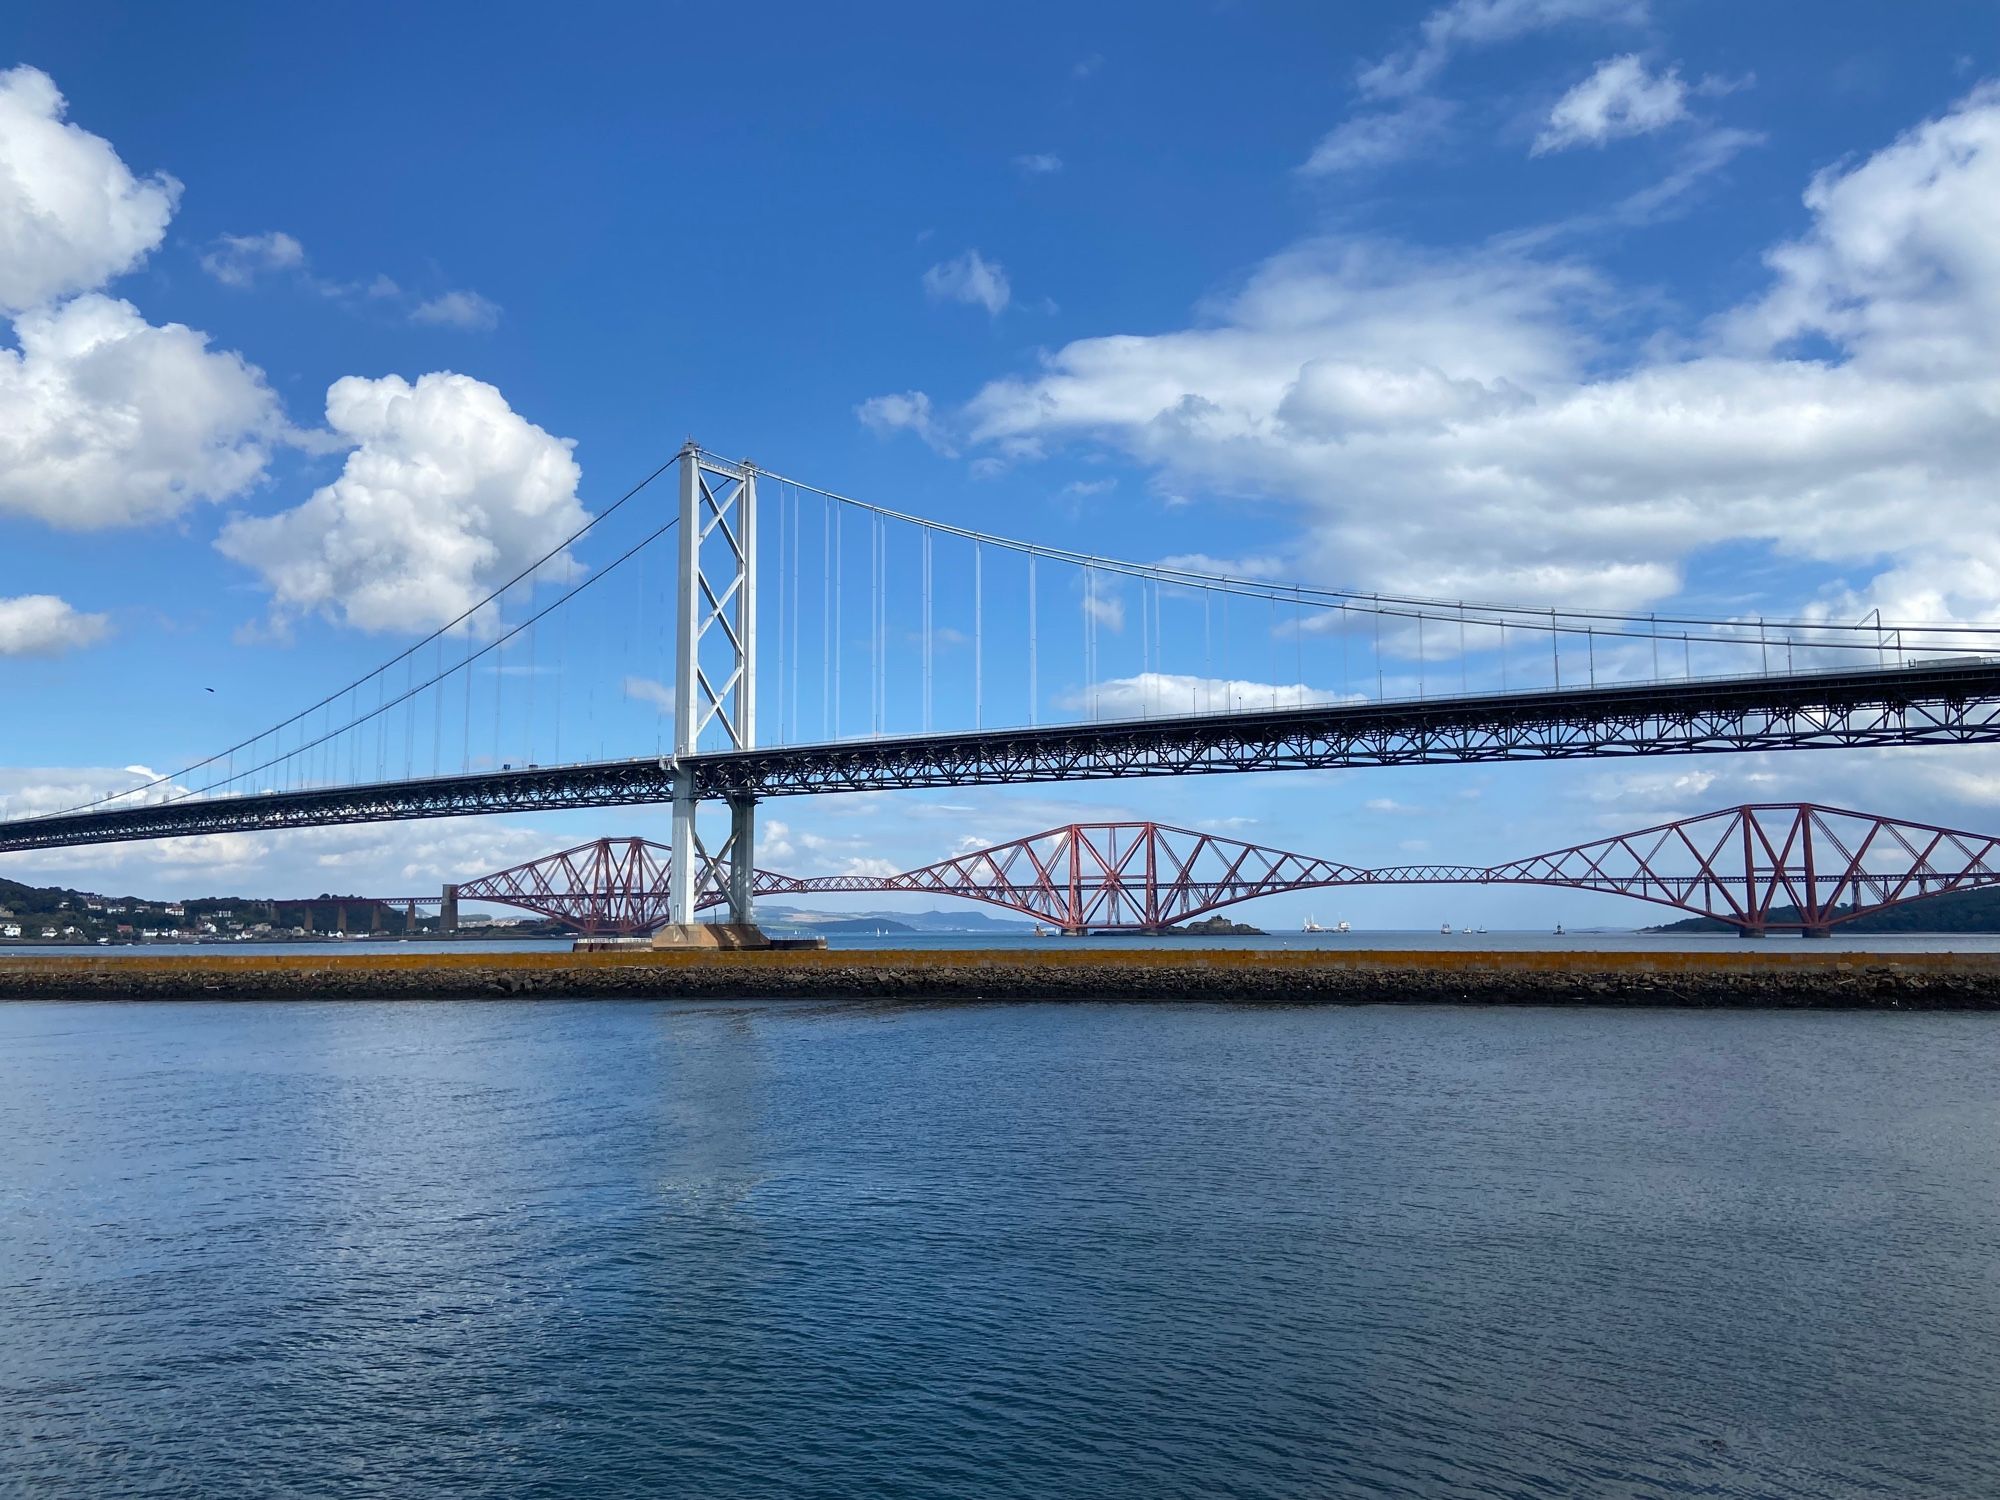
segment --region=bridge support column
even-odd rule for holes
[[[731,820],[729,901],[731,922],[742,926],[753,923],[756,799],[748,795],[730,798],[729,804]]]
[[[1808,925],[1801,931],[1801,937],[1809,939],[1825,939],[1831,937],[1831,927],[1824,925]]]
[[[697,803],[693,791],[693,772],[678,766],[675,771],[670,841],[669,922],[670,926],[685,927],[694,925],[699,878],[696,832]]]
[[[442,889],[439,922],[439,936],[453,936],[457,934],[459,923],[458,888],[457,884],[445,884]]]
[[[1763,939],[1767,935],[1763,927],[1738,926],[1738,937],[1744,939]]]

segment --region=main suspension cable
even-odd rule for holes
[[[659,466],[586,523],[469,608],[369,672],[365,673],[273,726],[209,756],[131,788],[41,816],[58,816],[83,811],[178,781],[220,761],[230,761],[235,754],[304,721],[309,716],[373,679],[384,676],[390,669],[456,629],[561,554],[620,509],[681,460],[678,455]],[[575,594],[584,584],[557,601],[557,605]],[[220,784],[227,785],[238,778],[232,773]]]
[[[1534,627],[1575,635],[1589,634],[1651,641],[1661,626],[1748,630],[1771,626],[1802,632],[1835,632],[1868,637],[1867,642],[1796,640],[1796,646],[1818,649],[1886,649],[1889,638],[1909,633],[1950,637],[2000,635],[2000,623],[1904,624],[1882,621],[1878,612],[1856,623],[1801,619],[1773,620],[1579,608],[1554,609],[1484,601],[1444,599],[1215,574],[1159,563],[1136,563],[991,533],[886,507],[797,480],[785,480],[830,501],[959,539],[1066,562],[1078,567],[1261,598],[1284,598],[1336,610],[1344,600],[1357,610],[1392,618],[1456,618],[1469,610],[1468,623],[1489,628],[1544,614],[1557,617],[1557,624]],[[1732,645],[1744,644],[1745,636],[1694,636],[1690,639]],[[1584,621],[1643,626],[1647,629],[1615,631]]]

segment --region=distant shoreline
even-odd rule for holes
[[[1286,1005],[1437,1004],[1765,1009],[2000,1010],[2000,954],[1807,952],[1759,953],[1534,951],[1248,950],[1123,947],[1091,950],[841,950],[715,953],[526,951],[513,953],[232,955],[213,951],[103,960],[89,956],[0,958],[0,1000],[632,999],[975,1002],[1068,1001]]]

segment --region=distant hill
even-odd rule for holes
[[[2000,933],[2000,888],[1946,894],[1927,898],[1838,924],[1837,931],[1861,934],[1916,933]],[[1663,933],[1727,932],[1735,930],[1730,924],[1703,917],[1694,917],[1644,930]],[[1795,906],[1774,907],[1768,919],[1773,922],[1798,922],[1799,914]]]
[[[130,897],[102,898],[89,893],[62,887],[36,887],[0,877],[0,907],[19,915],[41,915],[82,908],[91,900],[113,900],[123,903],[137,903],[139,898]]]
[[[846,932],[882,930],[904,932],[1029,932],[1034,924],[1024,920],[1000,918],[972,906],[960,910],[825,912],[779,904],[757,903],[755,914],[760,922],[803,928],[815,932]]]
[[[841,918],[825,917],[809,922],[760,916],[760,926],[777,931],[789,930],[818,935],[900,935],[912,933],[914,929],[886,917],[851,917]]]

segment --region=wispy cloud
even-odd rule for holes
[[[250,235],[222,234],[199,258],[205,272],[224,285],[241,288],[251,286],[260,276],[273,273],[304,270],[306,259],[302,243],[296,238],[282,230]]]
[[[650,704],[655,707],[662,716],[671,717],[674,712],[674,694],[672,688],[656,680],[640,676],[626,676],[621,687],[626,699]]]
[[[1499,45],[1547,29],[1575,23],[1638,25],[1647,20],[1647,0],[1453,0],[1432,10],[1418,26],[1416,40],[1359,69],[1354,86],[1365,107],[1325,134],[1300,169],[1306,176],[1333,176],[1376,168],[1416,156],[1445,140],[1455,110],[1451,102],[1436,95],[1433,87],[1453,56],[1462,50]]]
[[[1684,208],[1698,185],[1727,166],[1740,152],[1764,144],[1765,137],[1755,132],[1730,128],[1715,128],[1689,142],[1670,171],[1659,181],[1631,194],[1614,206],[1610,216],[1613,222],[1628,226],[1655,222]]]
[[[1687,87],[1673,67],[1653,75],[1636,53],[1610,58],[1559,99],[1531,150],[1536,156],[1581,145],[1602,146],[1611,140],[1655,132],[1687,117]]]
[[[1011,294],[1010,284],[1003,267],[996,262],[989,262],[974,248],[955,259],[933,265],[924,272],[922,282],[926,295],[934,302],[954,302],[982,307],[992,316],[997,316],[1008,304]]]
[[[1439,77],[1455,53],[1468,48],[1497,45],[1543,30],[1576,23],[1633,26],[1645,24],[1650,11],[1645,0],[1455,0],[1431,12],[1418,27],[1418,41],[1362,68],[1356,82],[1364,96],[1380,99],[1409,97],[1426,89]]]
[[[451,290],[422,302],[410,312],[411,322],[426,325],[447,327],[470,331],[489,331],[497,327],[502,315],[499,305],[473,290]]]
[[[1428,97],[1412,99],[1397,108],[1354,116],[1325,134],[1299,170],[1310,177],[1343,174],[1376,168],[1411,157],[1442,138],[1455,109],[1448,101]]]
[[[856,407],[856,416],[869,430],[885,435],[900,431],[909,431],[945,457],[956,457],[955,449],[935,414],[930,397],[924,391],[912,390],[869,398]]]
[[[284,231],[274,230],[256,234],[225,234],[217,237],[200,256],[200,265],[215,281],[241,290],[282,278],[327,300],[352,307],[371,304],[392,314],[404,310],[412,323],[480,331],[496,328],[502,311],[497,303],[472,290],[450,290],[417,302],[390,276],[379,273],[365,280],[345,280],[326,276],[316,271],[300,238]]]

